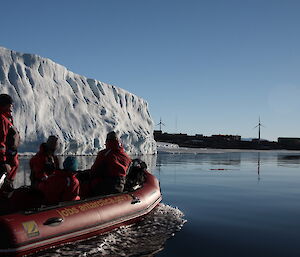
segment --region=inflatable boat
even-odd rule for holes
[[[0,256],[21,256],[54,246],[88,238],[108,231],[119,226],[133,223],[148,213],[158,205],[162,198],[158,181],[150,172],[145,171],[145,181],[143,186],[131,192],[90,198],[84,200],[60,203],[54,206],[22,211],[6,215],[0,216]]]

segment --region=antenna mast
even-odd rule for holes
[[[263,126],[260,121],[260,117],[259,116],[259,121],[258,125],[253,128],[257,128],[258,126],[258,142],[260,143],[261,138],[261,134],[260,127]]]
[[[165,126],[164,122],[163,124],[161,117],[160,120],[160,122],[156,125],[159,125],[160,131],[162,131],[162,125]]]

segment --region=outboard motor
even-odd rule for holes
[[[146,163],[139,159],[134,159],[127,173],[126,178],[126,182],[124,191],[133,191],[143,186],[144,183],[146,179],[145,172],[147,170],[147,166]]]

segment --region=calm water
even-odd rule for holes
[[[119,229],[107,235],[101,236],[76,245],[76,253],[73,246],[67,246],[41,253],[36,256],[99,256],[207,256],[212,257],[231,256],[300,256],[300,152],[235,152],[203,154],[160,154],[156,156],[146,156],[142,157],[147,163],[154,174],[159,178],[163,195],[163,205],[142,222],[134,226]],[[29,184],[28,158],[22,159],[22,166],[16,183],[20,184]],[[90,166],[95,157],[81,157],[80,161],[83,169]]]

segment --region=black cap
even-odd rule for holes
[[[13,102],[12,98],[8,95],[6,94],[0,94],[0,106],[4,106],[12,104]]]
[[[57,148],[58,144],[57,140],[58,142],[58,137],[54,136],[55,135],[50,135],[48,138],[46,143],[47,149],[51,151],[55,151]]]
[[[113,131],[111,133],[110,131],[107,135],[106,139],[107,141],[110,140],[118,140],[117,134]]]

